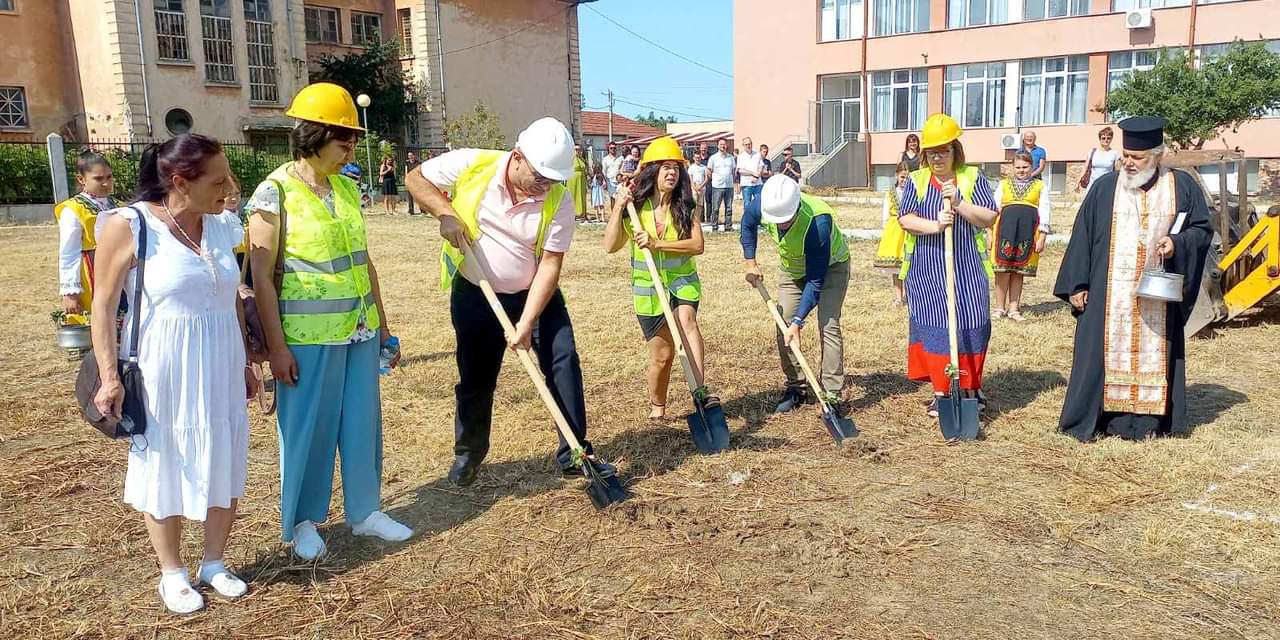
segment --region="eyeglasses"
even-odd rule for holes
[[[949,148],[937,149],[929,149],[924,151],[925,158],[943,158],[952,155],[952,149],[948,147]]]
[[[522,157],[522,160],[528,168],[532,176],[534,184],[542,187],[546,187],[563,182],[562,180],[556,180],[548,178],[540,174],[528,160],[527,158]]]

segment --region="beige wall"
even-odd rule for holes
[[[943,65],[1003,61],[1059,55],[1090,54],[1089,108],[1099,105],[1105,97],[1107,52],[1187,46],[1190,12],[1189,8],[1155,9],[1153,29],[1130,31],[1123,24],[1123,14],[1108,12],[1079,17],[950,30],[945,29],[945,2],[935,2],[931,17],[932,32],[872,38],[867,41],[868,71],[929,67],[928,101],[931,112],[941,110],[943,102]],[[818,43],[819,2],[807,0],[780,3],[769,0],[735,0],[734,42],[772,42],[786,38],[789,55],[778,56],[774,47],[735,47],[735,116],[737,133],[771,145],[790,136],[808,134],[809,101],[817,99],[819,75],[860,71],[862,40]],[[1198,7],[1196,44],[1223,43],[1236,37],[1280,39],[1280,3],[1275,0],[1243,0]],[[1096,141],[1094,135],[1104,117],[1091,111],[1086,125],[1035,125],[1040,144],[1048,149],[1053,160],[1083,160]],[[1280,158],[1280,118],[1266,118],[1224,136],[1226,144],[1244,146],[1250,155]],[[1004,160],[998,136],[1013,129],[971,129],[964,136],[968,157],[984,163]],[[872,157],[875,164],[895,163],[906,133],[873,133]],[[1110,6],[1107,0],[1093,0],[1092,11],[1103,12]],[[1016,78],[1010,78],[1008,90],[1016,90]]]
[[[398,3],[393,0],[318,0],[314,2],[308,1],[304,3],[306,7],[322,7],[339,10],[339,37],[340,43],[336,45],[324,43],[307,43],[308,58],[313,61],[324,54],[340,57],[350,53],[361,51],[364,47],[352,44],[352,31],[351,26],[352,12],[371,13],[381,15],[383,41],[394,39],[396,34],[395,8]]]
[[[81,110],[77,84],[72,65],[73,54],[71,41],[63,36],[69,24],[63,4],[49,0],[17,0],[14,12],[0,12],[0,34],[4,34],[4,45],[0,47],[0,86],[23,87],[27,103],[28,128],[20,130],[0,130],[0,139],[18,139],[41,138],[51,132],[74,135],[83,135],[82,121],[77,117]]]

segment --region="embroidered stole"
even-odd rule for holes
[[[1166,411],[1168,358],[1166,302],[1137,298],[1136,290],[1149,259],[1155,260],[1155,244],[1168,233],[1175,217],[1176,197],[1174,171],[1162,169],[1156,183],[1149,191],[1129,190],[1117,184],[1111,226],[1109,265],[1107,277],[1104,359],[1105,366],[1103,411],[1163,416]]]

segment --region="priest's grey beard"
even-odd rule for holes
[[[1129,190],[1137,190],[1150,181],[1158,169],[1158,165],[1131,175],[1126,172],[1121,172],[1120,178],[1122,187]]]

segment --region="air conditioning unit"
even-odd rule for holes
[[[1021,147],[1020,136],[1015,133],[1007,133],[1001,135],[1000,143],[1003,150],[1016,150]]]
[[[1125,14],[1125,20],[1127,28],[1132,30],[1137,29],[1144,29],[1152,27],[1153,20],[1151,9],[1147,8],[1128,10]]]

